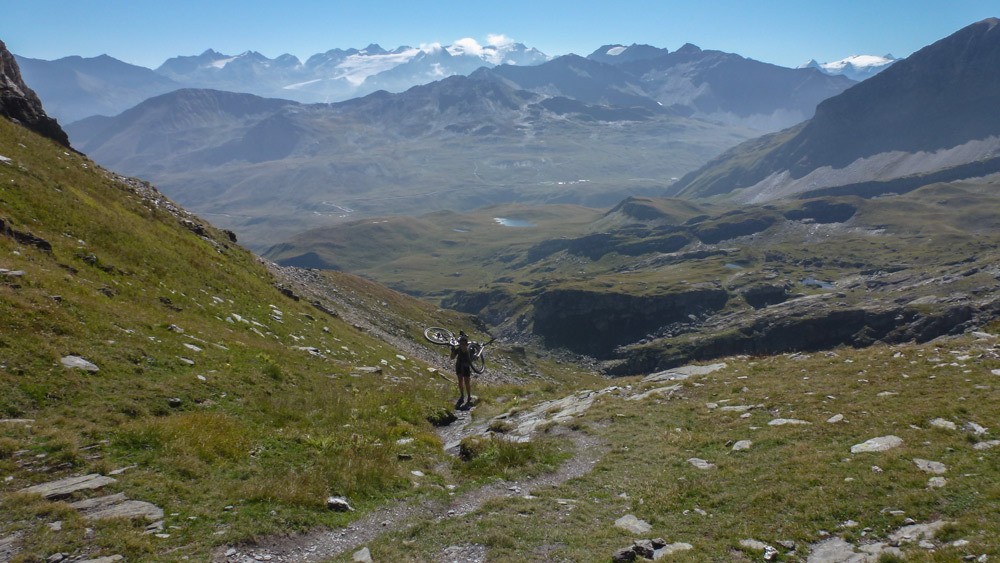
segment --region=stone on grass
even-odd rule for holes
[[[931,477],[928,481],[928,488],[942,488],[947,484],[947,480],[943,477],[938,476],[936,477]]]
[[[627,514],[616,520],[614,526],[618,528],[637,535],[642,535],[648,533],[652,528],[648,522],[638,518],[632,514]]]
[[[686,461],[699,470],[707,470],[716,468],[716,465],[709,462],[705,460],[698,458],[690,458]]]
[[[327,498],[326,503],[328,509],[338,512],[346,512],[355,510],[349,505],[349,503],[344,497],[332,496]]]
[[[657,549],[654,553],[653,560],[658,560],[663,557],[673,555],[673,554],[693,549],[693,545],[682,542],[675,542],[675,543],[666,545],[662,548]]]
[[[124,560],[124,557],[120,555],[112,555],[110,556],[100,557],[93,559],[80,560],[76,563],[115,563]]]
[[[22,489],[18,492],[34,494],[38,494],[49,500],[61,499],[69,496],[73,493],[82,490],[95,490],[100,488],[109,484],[116,483],[115,479],[97,474],[89,474],[83,476],[71,477],[47,483],[36,485]]]
[[[837,414],[827,419],[827,421],[825,422],[833,424],[834,423],[838,423],[844,420],[844,416],[841,414]]]
[[[893,435],[887,435],[870,439],[864,442],[851,447],[851,453],[865,453],[886,451],[902,445],[903,439]]]
[[[944,463],[917,458],[913,459],[913,461],[917,466],[921,470],[928,473],[939,474],[945,473],[947,469]]]
[[[81,357],[73,355],[67,355],[61,359],[61,364],[68,369],[81,369],[88,372],[94,373],[99,371],[98,366],[91,362]]]
[[[735,443],[732,447],[732,451],[743,451],[747,450],[751,447],[753,442],[749,440],[740,440]]]
[[[360,563],[373,563],[373,561],[369,548],[365,547],[357,551],[352,554],[352,561]]]
[[[651,540],[647,540],[635,540],[632,549],[637,555],[647,559],[652,559],[655,551]]]
[[[974,422],[970,421],[964,424],[963,427],[964,430],[978,436],[987,433],[988,429]]]
[[[985,441],[977,443],[973,446],[975,449],[981,451],[990,449],[994,447],[1000,446],[1000,440],[988,440],[990,441]]]
[[[150,522],[154,522],[162,519],[164,514],[162,509],[148,502],[133,500],[129,500],[124,493],[92,498],[70,504],[71,507],[80,511],[87,520],[101,520],[114,518],[139,519],[144,519]]]
[[[957,429],[957,425],[953,422],[942,418],[938,418],[931,420],[929,424],[933,427],[948,430],[953,430]]]
[[[669,381],[680,381],[685,380],[693,376],[704,375],[723,369],[728,366],[724,363],[718,363],[705,366],[698,366],[690,365],[659,372],[646,376],[642,382]]]
[[[612,561],[615,563],[628,563],[636,560],[636,553],[632,550],[631,546],[617,550],[612,556]]]
[[[795,425],[807,425],[811,423],[803,420],[796,419],[792,419],[779,418],[769,421],[768,424],[770,426]]]

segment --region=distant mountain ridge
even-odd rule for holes
[[[154,70],[122,62],[106,55],[90,58],[72,56],[50,61],[18,57],[27,81],[35,86],[55,116],[67,123],[94,115],[113,116],[151,97],[186,87],[229,91],[310,103],[330,103],[362,96],[381,89],[397,92],[452,75],[466,75],[481,67],[503,64],[532,65],[548,60],[548,56],[534,48],[497,36],[486,46],[467,38],[448,46],[433,44],[416,47],[402,46],[389,51],[374,43],[363,49],[333,49],[310,56],[304,63],[293,55],[284,54],[272,59],[256,51],[228,55],[209,49],[198,55],[172,57]]]
[[[585,58],[574,55],[562,56],[536,66],[526,67],[501,66],[475,71],[472,78],[500,80],[511,86],[547,95],[563,96],[588,103],[661,108],[683,115],[751,127],[763,131],[774,131],[808,119],[819,102],[850,87],[854,82],[846,78],[827,76],[813,69],[789,69],[752,60],[734,54],[702,49],[689,43],[674,52],[643,45],[606,45]]]
[[[1000,111],[1000,74],[1000,19],[990,18],[969,26],[917,52],[875,76],[820,104],[813,119],[786,131],[748,142],[735,148],[682,179],[670,189],[671,194],[693,196],[721,195],[740,189],[738,199],[756,202],[818,190],[828,193],[842,185],[848,193],[895,191],[917,188],[921,183],[901,184],[897,180],[934,173],[938,181],[950,179],[947,169],[958,179],[964,174],[980,175],[1000,166]],[[879,187],[878,182],[896,182]]]

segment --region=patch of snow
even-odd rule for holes
[[[606,55],[611,56],[617,56],[621,54],[627,50],[627,47],[621,46],[613,47],[606,52]]]

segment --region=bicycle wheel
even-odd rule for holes
[[[485,370],[485,366],[484,351],[481,345],[476,344],[474,350],[472,350],[472,369],[475,373],[480,374]]]
[[[439,327],[428,327],[424,332],[425,336],[430,342],[441,345],[446,345],[451,343],[454,339],[453,333],[447,329]]]

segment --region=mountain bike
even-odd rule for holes
[[[439,327],[428,327],[424,332],[425,338],[432,343],[440,345],[448,345],[455,348],[459,343],[457,338],[450,330]],[[472,369],[475,373],[480,374],[485,370],[485,350],[488,345],[495,341],[495,337],[484,343],[470,340],[469,347],[472,358]]]

